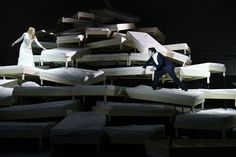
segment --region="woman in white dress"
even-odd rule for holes
[[[46,50],[40,43],[35,35],[35,28],[31,27],[29,27],[27,32],[24,32],[23,35],[14,42],[13,42],[11,46],[13,47],[14,45],[18,43],[22,40],[24,41],[21,44],[19,54],[18,60],[18,64],[16,65],[21,65],[26,66],[35,67],[33,55],[32,49],[32,45],[31,45],[33,41],[41,48],[44,50]]]

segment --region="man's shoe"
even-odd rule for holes
[[[186,89],[182,89],[185,91],[188,91],[187,87]]]
[[[153,90],[161,89],[163,87],[156,87],[152,86]]]

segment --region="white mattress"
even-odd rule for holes
[[[31,87],[24,87],[18,86],[14,88],[13,93],[14,96],[124,96],[125,94],[125,87],[120,86],[104,85],[79,85],[77,86],[57,86],[59,87],[51,86]]]
[[[236,110],[232,109],[228,109],[226,110],[221,108],[217,108],[215,109],[210,109],[202,110],[198,112],[191,113],[180,115],[177,116],[174,123],[175,128],[192,129],[212,130],[222,130],[222,131],[228,128],[230,128],[236,126]]]
[[[184,54],[191,54],[191,50],[187,43],[175,43],[177,44],[172,44],[162,45],[165,46],[166,48],[170,48],[168,49],[175,51],[183,50],[184,52]]]
[[[201,79],[205,79],[205,78],[207,79],[207,83],[209,83],[210,73],[209,71],[202,69],[192,68],[189,66],[185,67],[176,67],[175,70],[176,76],[180,78],[180,80],[187,81],[189,81]],[[165,74],[163,78],[166,82],[166,80],[173,81],[173,79],[167,74]]]
[[[95,14],[93,13],[81,11],[78,11],[77,13],[73,15],[73,18],[78,19],[87,19],[94,20],[95,18]]]
[[[116,37],[116,38],[105,40],[103,40],[95,42],[88,43],[87,46],[91,49],[106,47],[119,45],[120,47],[121,48],[122,48],[122,44],[126,39],[123,37]]]
[[[109,116],[143,116],[147,117],[151,116],[152,117],[156,116],[161,117],[171,117],[175,116],[176,112],[175,107],[166,104],[156,103],[129,103],[111,102],[107,102],[105,103],[101,101],[97,101],[96,106],[93,106],[93,110],[97,112],[99,112],[105,114]]]
[[[154,71],[151,71],[152,67],[153,66],[148,66],[146,69],[146,70],[140,66],[134,66],[132,67],[124,67],[112,68],[100,69],[98,70],[104,71],[106,76],[120,76],[139,75],[149,75],[154,73]],[[175,68],[175,70],[176,75],[182,80],[186,80],[187,81],[200,79],[207,78],[208,81],[210,76],[210,72],[204,70],[192,69],[191,69],[187,67],[179,67]],[[172,78],[171,79],[167,73],[164,77],[163,76],[164,81],[173,81]]]
[[[0,86],[4,87],[8,87],[13,88],[14,86],[18,85],[18,79],[0,79]]]
[[[86,38],[88,38],[88,36],[92,35],[96,35],[96,36],[100,35],[104,36],[109,37],[109,36],[111,32],[109,29],[110,28],[105,27],[101,28],[97,27],[99,28],[94,28],[90,27],[85,29]]]
[[[62,23],[69,23],[73,24],[79,21],[79,20],[74,18],[68,17],[63,17],[59,19],[59,22]]]
[[[138,27],[140,28],[136,28],[135,30],[141,32],[145,32],[149,34],[159,41],[164,42],[165,40],[165,35],[160,31],[162,30],[160,30],[156,27]]]
[[[179,78],[180,78],[183,80],[190,81],[200,79],[207,78],[207,83],[210,83],[210,79],[211,73],[223,73],[223,76],[225,76],[226,68],[224,64],[218,63],[210,63],[210,62],[208,63],[196,64],[183,67],[179,67],[175,68],[175,72]],[[165,75],[164,80],[173,80],[167,75]]]
[[[14,100],[12,96],[13,92],[13,88],[1,87],[0,85],[0,107],[5,106],[9,106],[13,104],[13,100]]]
[[[121,23],[112,25],[107,25],[104,27],[108,27],[110,31],[116,31],[117,32],[127,30],[135,29],[135,24],[133,23]]]
[[[91,84],[103,81],[106,79],[103,71],[97,71],[84,69],[76,68],[68,68],[62,67],[60,68],[49,69],[47,70],[41,71],[39,75],[41,80],[45,80],[59,83],[64,84],[70,85],[87,84]]]
[[[153,47],[155,47],[157,51],[161,53],[165,56],[172,59],[174,62],[184,64],[191,64],[191,59],[187,56],[183,54],[175,52],[169,49],[168,49],[162,45],[152,37],[149,34],[141,32],[129,31],[128,31],[126,35],[126,38],[130,41],[132,41],[132,45],[142,53],[148,53],[148,48]]]
[[[143,85],[141,85],[136,87],[130,88],[126,88],[126,90],[128,97],[136,99],[146,100],[160,102],[169,103],[171,104],[184,106],[193,107],[200,104],[204,102],[205,100],[203,93],[200,91],[192,91],[190,90],[186,92],[187,91],[183,91],[180,89],[176,89],[164,88],[157,90],[153,90],[152,87],[147,86]]]
[[[79,57],[85,54],[89,54],[90,52],[91,51],[87,48],[53,48],[55,49],[51,49],[42,51],[40,58],[41,62],[68,62],[74,60]]]
[[[135,66],[137,67],[124,67],[112,68],[100,69],[98,70],[104,71],[104,72],[106,76],[122,76],[137,75],[149,75],[154,73],[154,71],[151,71],[152,66],[148,66],[146,69],[146,70],[140,66]]]
[[[209,71],[211,73],[224,73],[226,72],[226,68],[224,64],[220,63],[207,62],[205,63],[190,65],[187,67],[192,68],[198,69]]]
[[[145,141],[148,139],[157,139],[165,136],[165,126],[163,125],[159,125],[155,124],[157,125],[133,125],[119,126],[115,126],[105,127],[104,130],[105,132],[108,136],[111,143],[128,144],[145,144]]]
[[[89,143],[87,144],[99,143],[100,141],[102,130],[106,123],[106,116],[99,113],[93,112],[75,112],[66,117],[61,121],[53,128],[51,130],[50,142],[53,144],[57,144],[59,143],[63,144],[70,143]]]
[[[40,42],[46,49],[50,49],[58,47],[56,46],[58,45],[54,42],[46,42],[40,41]],[[32,47],[35,48],[39,48],[38,45],[34,42],[32,42]]]
[[[36,137],[40,138],[49,136],[50,130],[54,125],[55,127],[55,122],[0,122],[0,137],[3,138],[23,138],[30,137],[34,138]]]
[[[100,65],[103,64],[107,63],[111,63],[116,64],[116,63],[121,64],[131,65],[132,63],[137,64],[142,64],[142,65],[148,60],[150,56],[148,54],[142,53],[114,53],[116,54],[112,53],[114,54],[99,54],[85,55],[80,58],[76,59],[76,62],[96,63]]]
[[[236,89],[192,89],[195,90],[203,92],[205,99],[229,99],[236,100]]]
[[[38,76],[39,71],[43,70],[38,68],[33,67],[23,66],[13,65],[9,65],[11,66],[0,66],[0,76],[8,77],[12,77],[15,78],[21,76],[23,77],[22,79],[25,79],[23,75],[27,74],[28,75]]]
[[[67,100],[65,101],[45,102],[46,103],[31,104],[15,106],[6,107],[4,108],[0,108],[0,120],[11,120],[28,119],[39,118],[58,117],[65,116],[71,112],[75,111],[76,109],[76,102],[73,100]]]
[[[57,37],[56,41],[57,45],[69,43],[78,43],[79,46],[80,44],[83,40],[84,39],[84,35],[80,34],[78,35],[71,35],[57,36]]]

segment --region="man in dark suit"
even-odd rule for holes
[[[174,71],[175,67],[174,64],[167,59],[160,53],[158,53],[154,47],[152,47],[148,49],[149,53],[151,53],[151,56],[143,66],[144,69],[145,67],[145,70],[148,65],[153,65],[155,67],[154,78],[152,86],[153,89],[156,90],[159,82],[160,77],[165,74],[168,73],[169,75],[173,80],[182,90],[186,91],[188,90],[185,86],[179,79],[176,75]],[[159,86],[158,88],[160,88]]]

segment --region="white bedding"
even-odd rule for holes
[[[176,105],[178,105],[185,106],[194,108],[193,107],[200,104],[204,102],[205,100],[203,93],[204,92],[198,91],[192,91],[190,90],[186,92],[187,91],[183,91],[180,89],[176,89],[164,88],[157,90],[153,90],[152,87],[143,85],[141,85],[136,87],[130,88],[126,88],[126,90],[128,97],[132,98],[137,99],[152,101],[168,103]]]
[[[72,85],[87,84],[91,84],[103,81],[106,79],[103,71],[97,71],[84,69],[76,68],[68,68],[63,67],[59,68],[55,68],[53,69],[44,70],[39,73],[40,79],[41,80],[45,80],[59,83],[63,84]]]

